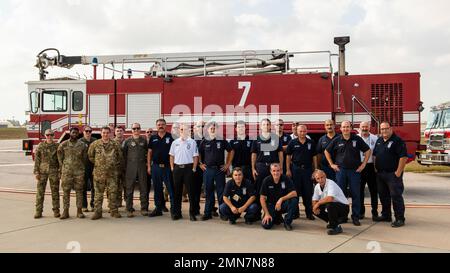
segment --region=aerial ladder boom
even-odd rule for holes
[[[71,69],[75,65],[91,65],[95,66],[99,65],[132,64],[143,64],[147,63],[152,65],[147,74],[154,77],[169,76],[192,76],[209,74],[214,72],[227,71],[242,68],[258,68],[263,69],[259,72],[268,72],[287,69],[289,53],[283,50],[257,50],[235,51],[196,52],[188,53],[172,53],[150,54],[110,55],[86,56],[69,56],[61,55],[58,49],[53,48],[49,48],[40,52],[37,56],[36,66],[39,70],[41,80],[44,80],[47,73],[46,68],[53,66]],[[50,56],[45,52],[56,51],[56,56]]]

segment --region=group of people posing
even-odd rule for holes
[[[111,217],[120,218],[119,208],[125,198],[127,217],[134,217],[133,196],[136,182],[139,186],[141,215],[152,217],[161,216],[166,209],[164,191],[165,186],[170,202],[170,212],[172,220],[182,219],[182,197],[184,188],[189,198],[189,219],[195,222],[200,214],[200,200],[203,191],[205,198],[205,205],[201,220],[206,221],[217,216],[233,225],[243,214],[246,225],[259,221],[265,229],[271,229],[274,225],[283,224],[286,230],[292,230],[292,221],[300,217],[299,201],[301,196],[306,219],[314,220],[316,216],[328,223],[328,234],[334,235],[342,232],[341,224],[347,222],[350,210],[348,198],[351,197],[351,217],[353,225],[360,226],[360,220],[365,217],[364,192],[367,183],[370,194],[372,220],[390,222],[393,228],[403,226],[405,222],[405,208],[403,198],[403,171],[407,160],[406,145],[393,131],[389,122],[381,122],[379,137],[370,133],[370,123],[362,122],[359,127],[359,134],[355,134],[349,120],[340,124],[340,134],[336,133],[334,120],[327,120],[324,124],[326,133],[316,142],[308,134],[307,126],[297,123],[292,124],[292,134],[284,133],[284,123],[281,119],[276,121],[274,131],[270,119],[263,119],[258,126],[260,131],[256,140],[252,140],[246,133],[246,122],[238,121],[235,125],[236,137],[232,140],[225,140],[219,132],[219,124],[197,122],[192,133],[190,124],[172,124],[172,133],[166,132],[166,120],[160,119],[156,121],[157,132],[153,135],[150,129],[143,136],[140,123],[133,123],[131,137],[124,139],[124,129],[116,126],[113,137],[110,127],[102,127],[100,140],[92,137],[92,128],[85,125],[82,138],[78,127],[70,128],[70,138],[60,144],[54,142],[52,130],[45,130],[46,140],[39,144],[35,152],[34,174],[37,181],[36,208],[35,218],[41,218],[46,185],[49,180],[52,194],[54,218],[69,219],[70,194],[73,188],[76,194],[77,218],[83,218],[88,210],[87,190],[91,191],[91,208],[93,212],[91,219],[96,220],[102,217],[104,195],[106,190]],[[149,197],[151,183],[154,191],[154,209],[149,212]],[[59,185],[63,189],[63,213],[60,215]],[[378,198],[382,206],[381,215],[378,214]],[[395,221],[392,222],[391,202],[394,210]],[[231,179],[226,183],[226,177],[231,174]]]

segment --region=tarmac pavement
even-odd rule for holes
[[[87,219],[76,219],[75,198],[71,199],[70,219],[62,220],[53,218],[51,208],[51,195],[46,195],[44,209],[44,218],[34,220],[35,184],[32,173],[32,160],[20,151],[20,141],[12,141],[0,141],[0,220],[0,252],[134,252],[169,253],[186,252],[193,253],[208,252],[212,253],[237,252],[251,253],[256,252],[294,253],[307,252],[450,252],[450,174],[405,174],[406,226],[395,229],[390,227],[390,223],[374,223],[370,218],[370,208],[366,206],[367,218],[361,221],[362,226],[356,227],[349,223],[342,225],[344,232],[336,236],[326,235],[325,223],[319,219],[312,221],[301,218],[294,221],[292,231],[287,231],[280,225],[269,231],[263,229],[259,224],[245,225],[242,217],[234,227],[217,218],[204,222],[190,222],[188,215],[188,203],[183,203],[183,220],[171,221],[169,213],[154,218],[144,217],[137,213],[135,218],[126,218],[122,207],[122,219],[111,218],[107,212],[103,214],[104,218],[94,221],[89,219],[93,212],[86,213]],[[139,207],[137,198],[134,205],[138,212]],[[368,193],[365,202],[369,202]],[[107,201],[103,203],[106,210]]]

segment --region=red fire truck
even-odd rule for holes
[[[316,139],[324,133],[323,122],[331,118],[338,124],[346,119],[352,121],[356,126],[363,121],[371,121],[372,133],[378,133],[378,126],[381,121],[390,121],[396,132],[406,141],[411,161],[420,142],[420,113],[422,106],[420,99],[420,73],[406,73],[351,75],[345,70],[345,46],[351,39],[347,36],[334,38],[334,42],[339,48],[338,55],[328,51],[292,52],[284,50],[261,50],[125,55],[95,56],[64,56],[56,49],[46,49],[38,54],[36,66],[39,70],[39,81],[27,81],[30,119],[27,128],[29,139],[23,141],[23,149],[30,155],[38,142],[42,140],[44,131],[49,128],[55,130],[57,140],[68,138],[68,129],[73,126],[81,127],[88,124],[98,132],[102,126],[123,125],[128,133],[133,122],[138,122],[145,128],[153,127],[156,119],[163,117],[167,120],[169,126],[175,122],[190,122],[215,120],[224,125],[228,137],[233,130],[232,123],[241,119],[256,127],[261,118],[267,117],[273,120],[281,117],[288,126],[293,122],[299,122],[307,125],[310,136]],[[71,68],[76,65],[93,66],[93,79],[52,78],[47,77],[49,67]],[[324,56],[326,65],[311,65],[306,61],[299,63],[299,59],[317,55]],[[338,71],[334,72],[332,64],[336,57],[339,65]],[[105,79],[105,71],[112,71],[112,77]],[[146,69],[129,68],[136,64]],[[103,77],[98,76],[103,72]]]
[[[426,129],[424,131],[424,137],[426,144],[426,149],[418,152],[417,157],[418,162],[423,165],[445,165],[450,166],[450,101],[433,107],[432,106],[428,117]]]

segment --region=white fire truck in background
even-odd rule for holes
[[[417,158],[418,162],[423,165],[445,165],[450,166],[450,101],[433,107],[432,106],[427,121],[427,125],[424,132],[424,136],[426,143],[426,150],[417,153]]]

